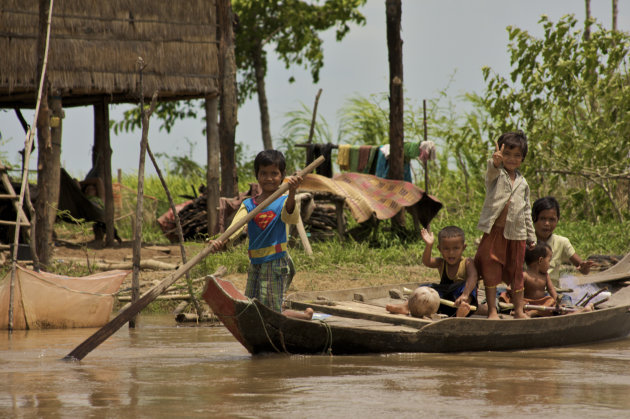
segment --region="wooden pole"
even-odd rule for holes
[[[24,202],[29,210],[30,218],[29,223],[30,221],[29,244],[31,252],[31,256],[33,261],[33,268],[35,272],[39,272],[39,259],[37,253],[35,241],[36,239],[36,214],[35,209],[32,203],[28,181],[27,181],[25,185],[26,186],[24,194]],[[25,145],[28,143],[28,137],[30,134],[30,127],[24,118],[19,108],[15,108],[15,112],[18,117],[27,137]],[[21,180],[26,175],[28,178],[28,173],[25,169],[25,163],[22,161],[22,166]]]
[[[424,141],[427,141],[428,135],[427,126],[426,103],[426,99],[423,99],[423,127]],[[429,195],[429,188],[428,165],[428,159],[424,161],[423,160],[423,164],[425,183],[425,193]]]
[[[37,125],[45,82],[48,57],[52,13],[54,0],[50,0],[48,11],[48,17],[46,25],[44,51],[40,74],[40,79],[33,123],[27,133],[25,141],[24,158],[20,193],[18,201],[18,207],[16,224],[15,228],[14,243],[10,284],[10,300],[8,318],[8,329],[11,333],[13,329],[13,308],[17,258],[17,254],[19,242],[19,235],[21,216],[21,209],[23,205],[25,193],[28,186],[28,174],[30,155],[34,139],[34,129]]]
[[[314,129],[316,121],[316,117],[319,99],[321,95],[322,91],[321,87],[317,92],[316,96],[313,111],[312,117],[307,144],[311,144],[314,134]]]
[[[139,278],[142,240],[143,204],[143,199],[144,175],[146,152],[148,141],[149,119],[155,108],[157,101],[157,91],[154,92],[149,110],[144,110],[144,97],[142,73],[145,66],[143,59],[139,57],[138,62],[140,77],[140,100],[142,123],[142,133],[140,145],[136,210],[132,257],[133,262],[132,279],[132,301],[137,301],[139,297]],[[129,320],[129,328],[135,328],[135,316]]]
[[[218,209],[220,202],[220,169],[221,165],[220,158],[221,154],[220,147],[219,130],[217,121],[218,107],[218,98],[215,94],[214,96],[207,96],[205,101],[206,115],[207,153],[207,168],[206,177],[207,189],[206,196],[207,224],[208,236],[212,237],[218,229]]]
[[[389,73],[389,138],[390,150],[388,179],[403,180],[404,176],[404,154],[403,150],[404,138],[404,124],[403,117],[404,103],[403,80],[403,64],[401,30],[401,17],[402,13],[401,0],[386,0],[386,19]],[[404,210],[402,210],[392,218],[393,227],[404,227]]]
[[[167,278],[146,292],[136,301],[78,346],[65,357],[64,360],[81,360],[90,352],[118,330],[124,324],[137,314],[170,286],[213,251],[212,245],[208,245],[187,263],[183,265],[175,272]],[[288,183],[283,183],[275,192],[250,212],[241,220],[227,229],[217,240],[224,242],[237,231],[250,221],[262,210],[287,191],[289,187]],[[322,155],[308,166],[297,174],[302,177],[311,172],[326,159]]]
[[[221,158],[221,196],[230,198],[238,196],[238,179],[236,167],[235,144],[235,133],[238,120],[237,116],[238,108],[235,49],[233,26],[234,18],[230,0],[216,0],[217,12],[219,44],[219,64],[220,106],[219,131]]]
[[[182,261],[185,265],[187,262],[187,257],[184,245],[184,240],[181,222],[176,210],[175,204],[167,184],[147,141],[147,151],[167,196],[174,218],[180,249]],[[199,317],[202,315],[202,309],[199,302],[195,296],[192,282],[188,273],[186,273],[186,280],[191,302],[192,302]]]

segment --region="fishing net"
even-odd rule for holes
[[[29,270],[18,265],[16,269],[13,304],[13,330],[56,328],[101,327],[109,321],[114,301],[114,295],[130,271],[126,270],[116,270],[99,273],[84,277],[71,277]],[[9,271],[0,282],[0,329],[7,329],[9,321],[11,272]]]

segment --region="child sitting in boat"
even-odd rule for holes
[[[292,260],[287,252],[288,224],[298,224],[300,213],[299,203],[295,198],[296,191],[303,179],[299,176],[285,177],[286,162],[283,154],[276,150],[264,150],[257,155],[254,162],[254,171],[262,192],[257,196],[244,200],[230,225],[236,224],[258,205],[275,192],[285,180],[289,185],[288,195],[281,196],[253,218],[247,225],[250,263],[245,295],[250,298],[255,298],[268,307],[287,316],[310,320],[314,311],[309,307],[303,312],[288,310],[282,311],[284,292],[290,283],[295,272]],[[225,243],[214,240],[210,242],[216,251],[223,247]],[[237,237],[244,227],[234,233],[228,241]]]
[[[531,317],[536,317],[551,316],[554,312],[561,313],[565,311],[559,307],[558,299],[558,295],[553,285],[548,272],[553,253],[552,248],[546,243],[541,241],[532,249],[527,249],[525,253],[525,262],[527,266],[527,270],[523,273],[524,281],[524,295],[525,313]],[[501,300],[507,303],[511,302],[510,294],[504,291],[500,296]],[[593,305],[591,304],[586,307],[570,312],[581,311],[593,311]],[[557,308],[556,312],[551,309],[547,310],[530,308],[531,306]]]
[[[500,136],[496,144],[496,150],[488,161],[485,181],[486,193],[478,227],[484,233],[475,256],[475,264],[484,281],[488,310],[488,318],[499,319],[496,306],[496,288],[502,281],[511,286],[515,309],[514,318],[528,318],[523,309],[523,264],[526,247],[534,248],[536,241],[530,206],[530,191],[526,180],[518,170],[527,154],[527,138],[523,132],[507,132]]]
[[[523,274],[524,282],[524,305],[528,304],[548,307],[552,307],[556,306],[558,295],[552,284],[548,273],[549,265],[553,253],[549,245],[543,242],[539,242],[534,249],[527,249],[525,253],[525,261],[527,268]],[[553,313],[549,311],[525,310],[526,314],[531,317],[538,316],[547,316]],[[509,303],[512,301],[509,291],[501,293],[500,300]]]
[[[455,307],[441,306],[439,311],[444,314],[451,315],[455,314],[456,317],[466,317],[471,311],[471,304],[476,304],[476,288],[478,275],[472,259],[463,257],[463,253],[466,247],[464,230],[455,226],[447,226],[438,233],[438,249],[442,257],[435,258],[431,255],[434,242],[434,234],[426,229],[421,230],[421,235],[426,244],[422,259],[423,264],[428,267],[437,269],[440,275],[440,284],[425,284],[438,292],[440,298],[454,302]],[[388,311],[394,313],[409,314],[409,302],[385,306]]]
[[[538,241],[547,243],[551,247],[553,254],[549,268],[549,272],[553,285],[558,286],[561,264],[571,262],[584,275],[588,274],[594,264],[591,260],[583,261],[575,251],[568,238],[554,233],[556,227],[560,216],[560,211],[558,202],[553,196],[549,196],[538,199],[534,203],[532,209],[532,217],[536,236]]]

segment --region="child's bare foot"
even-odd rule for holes
[[[286,310],[282,311],[282,314],[288,317],[290,317],[305,320],[311,320],[315,311],[311,308],[309,307],[304,310],[304,312],[300,312],[292,310]]]
[[[501,319],[497,312],[488,312],[488,319],[497,320]]]
[[[408,306],[407,302],[402,304],[387,304],[385,308],[389,312],[393,314],[401,314],[408,315],[409,313]]]
[[[456,317],[465,317],[470,313],[471,309],[471,307],[469,303],[464,301],[465,302],[460,303],[459,307],[457,309],[456,313]]]
[[[515,319],[526,319],[530,318],[530,316],[524,312],[516,312],[515,310],[513,317]]]
[[[583,308],[582,312],[587,312],[594,311],[595,307],[594,308],[594,304],[590,303]]]

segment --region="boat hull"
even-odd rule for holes
[[[434,321],[415,319],[408,316],[362,314],[356,311],[350,316],[342,315],[343,309],[315,304],[293,302],[293,307],[300,308],[302,304],[311,306],[318,312],[331,311],[332,315],[321,320],[306,321],[288,317],[269,309],[256,300],[248,300],[229,281],[209,277],[204,294],[204,298],[218,317],[250,353],[281,352],[293,354],[347,354],[413,352],[453,352],[527,349],[580,344],[625,337],[630,333],[630,306],[622,306],[578,314],[520,320],[490,320],[482,318],[450,318]]]

